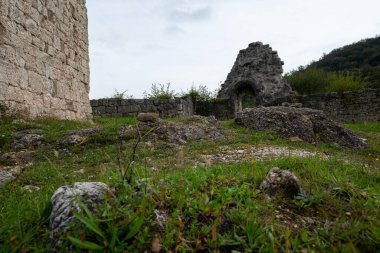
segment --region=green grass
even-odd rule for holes
[[[39,149],[39,160],[18,178],[0,190],[0,252],[45,252],[50,250],[48,225],[51,208],[50,199],[54,191],[60,186],[82,181],[102,181],[116,189],[116,200],[108,202],[94,218],[88,213],[84,217],[78,214],[81,219],[93,222],[93,227],[82,225],[70,232],[71,240],[76,238],[96,244],[101,250],[90,252],[139,252],[150,251],[153,239],[157,237],[163,251],[191,252],[195,251],[208,252],[297,252],[304,250],[311,252],[376,252],[380,247],[380,163],[376,160],[380,153],[380,143],[378,139],[379,123],[349,124],[348,127],[369,140],[370,148],[359,152],[341,148],[331,145],[312,145],[305,143],[292,143],[267,132],[255,132],[236,126],[231,120],[222,124],[230,137],[228,141],[213,142],[209,141],[191,142],[180,151],[170,150],[161,143],[154,147],[142,142],[137,153],[137,162],[133,168],[133,181],[129,184],[123,181],[120,172],[128,163],[135,140],[121,142],[117,137],[120,126],[124,124],[134,124],[136,119],[128,118],[112,119],[95,118],[94,123],[105,130],[100,134],[91,135],[88,143],[82,146],[68,147],[69,154],[55,146],[68,130],[92,127],[88,124],[65,121],[48,120],[25,123],[6,121],[0,123],[1,133],[7,136],[0,147],[4,153],[10,149],[9,143],[14,132],[26,128],[38,128],[44,130],[51,146]],[[263,145],[286,146],[328,152],[330,159],[287,157],[267,161],[232,164],[215,164],[208,167],[194,167],[193,160],[203,154],[217,153],[220,145],[236,148]],[[258,189],[267,172],[274,166],[293,171],[300,180],[302,186],[310,195],[309,201],[301,200],[267,199]],[[166,212],[169,218],[164,224],[164,230],[158,226],[154,218],[154,209]],[[22,188],[27,185],[37,186],[41,189],[30,193]]]
[[[352,130],[361,132],[372,133],[380,133],[380,122],[366,122],[362,123],[358,123],[350,124],[346,124],[346,127]]]

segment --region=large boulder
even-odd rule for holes
[[[250,129],[257,130],[269,130],[285,138],[292,138],[297,137],[305,141],[313,144],[321,142],[326,143],[336,143],[342,147],[353,148],[363,148],[368,145],[363,140],[359,138],[351,131],[346,129],[339,124],[327,118],[322,111],[305,108],[301,108],[282,106],[274,106],[272,107],[262,107],[245,109],[237,115],[236,122]]]
[[[106,184],[98,182],[84,182],[82,183],[75,183],[69,186],[63,186],[56,190],[51,199],[51,202],[53,207],[50,219],[50,238],[53,245],[57,246],[62,243],[62,235],[68,231],[76,218],[73,211],[81,212],[80,203],[85,204],[90,210],[94,211],[105,202],[107,196],[113,196],[111,189]]]

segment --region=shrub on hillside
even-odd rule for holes
[[[297,71],[293,71],[285,75],[285,80],[291,85],[293,89],[300,94],[310,94],[328,92],[350,91],[362,89],[366,87],[366,82],[362,79],[360,75],[356,77],[347,72],[344,74],[340,73],[330,72],[320,69],[313,67],[309,67],[305,69],[301,68]]]

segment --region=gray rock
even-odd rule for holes
[[[137,120],[141,122],[154,122],[158,121],[159,117],[159,114],[157,113],[139,113],[137,116]]]
[[[297,177],[287,170],[282,170],[276,167],[271,169],[268,173],[266,177],[260,186],[260,190],[264,192],[270,196],[281,197],[293,198],[298,195],[299,195],[303,192],[299,184]]]
[[[184,122],[175,122],[159,121],[155,123],[147,122],[142,122],[138,124],[139,129],[142,134],[150,132],[148,138],[155,140],[162,140],[169,144],[181,145],[185,145],[188,141],[205,140],[227,140],[228,138],[225,134],[219,122],[213,117],[192,116],[194,117],[187,118]]]
[[[218,95],[219,98],[228,99],[235,101],[235,107],[241,107],[241,103],[242,97],[247,93],[254,94],[256,105],[269,105],[278,104],[290,100],[293,94],[290,86],[282,78],[283,69],[282,67],[283,63],[276,52],[268,45],[264,45],[260,42],[251,43],[247,49],[241,50],[232,69],[222,87]]]
[[[30,193],[37,191],[41,190],[40,189],[40,187],[32,185],[26,185],[22,187],[22,189]]]
[[[63,138],[60,142],[61,145],[70,145],[68,146],[80,145],[86,143],[88,141],[88,137],[86,136],[76,135],[78,134],[73,134],[66,138]]]
[[[339,124],[327,118],[322,111],[315,110],[307,108],[301,108],[278,106],[271,107],[263,107],[251,109],[246,109],[237,115],[236,122],[239,124],[254,130],[270,130],[285,138],[290,138],[296,136],[304,141],[314,144],[319,142],[328,143],[336,143],[342,147],[353,148],[364,148],[368,145],[350,131],[346,129]]]
[[[36,158],[36,153],[33,151],[23,151],[25,150],[17,152],[12,152],[6,153],[0,156],[0,162],[2,163],[14,165],[22,165],[29,164],[34,162]]]
[[[88,142],[89,138],[92,134],[99,133],[103,131],[103,129],[99,127],[96,127],[92,128],[77,130],[72,130],[67,132],[67,134],[70,136],[61,139],[60,142],[61,145],[67,146],[80,145],[84,144]]]
[[[68,131],[68,134],[71,135],[88,136],[95,133],[99,133],[103,131],[104,130],[100,127],[95,127],[93,128],[84,129],[76,130],[72,130]]]
[[[44,137],[42,135],[42,131],[38,129],[28,129],[30,130],[26,130],[16,133],[13,138],[12,143],[12,148],[16,150],[37,148],[42,145],[44,141]]]
[[[6,183],[15,179],[14,175],[9,171],[4,170],[0,170],[0,188],[4,186],[5,184]]]
[[[98,182],[85,182],[81,183],[75,183],[70,186],[63,186],[56,190],[51,199],[53,207],[50,219],[50,238],[54,246],[56,246],[62,243],[62,235],[69,230],[72,222],[76,220],[73,211],[81,211],[79,204],[81,202],[89,207],[90,210],[94,210],[98,207],[103,204],[107,196],[113,196],[111,189],[106,184]]]
[[[23,170],[28,167],[32,165],[30,164],[25,164],[27,165],[20,166],[18,165],[16,166],[0,167],[0,187],[3,187],[5,184],[6,183],[13,180],[22,173]]]
[[[129,125],[123,125],[119,131],[119,138],[122,139],[126,140],[136,138],[138,136],[138,132],[135,126]]]

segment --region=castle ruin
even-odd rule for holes
[[[11,110],[22,112],[31,118],[50,116],[62,119],[82,120],[91,119],[91,108],[89,100],[89,61],[88,38],[88,24],[86,4],[86,0],[0,0],[0,103],[7,105]]]
[[[225,82],[222,86],[218,98],[230,100],[235,109],[235,115],[243,109],[247,107],[253,107],[261,105],[265,106],[277,104],[288,100],[292,95],[292,89],[282,78],[283,69],[282,67],[283,63],[279,57],[277,52],[273,51],[271,47],[260,42],[250,43],[248,48],[240,51],[230,73],[229,73]]]

